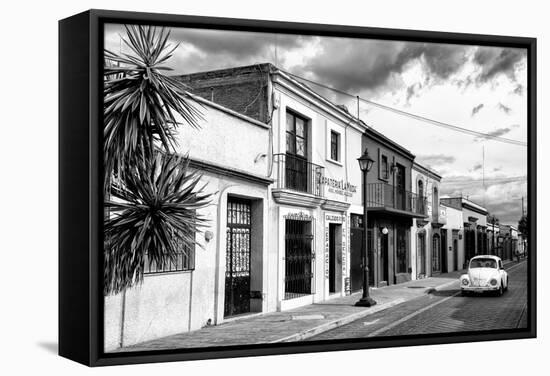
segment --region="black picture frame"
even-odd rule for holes
[[[59,355],[83,364],[93,366],[219,358],[361,349],[529,338],[536,337],[536,122],[536,39],[532,38],[346,26],[176,15],[100,10],[90,10],[59,21]],[[379,39],[526,48],[528,58],[527,82],[528,126],[528,216],[530,249],[528,263],[528,326],[526,330],[508,330],[435,334],[412,337],[383,337],[366,340],[352,339],[333,341],[303,342],[120,353],[104,353],[102,348],[103,304],[101,285],[102,279],[102,225],[103,201],[101,185],[102,167],[102,134],[100,125],[102,117],[103,24],[108,22],[220,29]]]

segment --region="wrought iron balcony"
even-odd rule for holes
[[[390,209],[406,212],[420,216],[427,216],[427,201],[425,197],[416,194],[398,187],[385,183],[369,183],[367,186],[367,207],[371,208]]]
[[[322,198],[323,192],[320,182],[320,178],[324,173],[324,167],[309,162],[305,159],[291,155],[285,154],[274,154],[275,167],[277,170],[277,182],[276,188],[282,189],[286,189],[310,194]]]

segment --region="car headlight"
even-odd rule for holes
[[[497,280],[493,278],[493,279],[490,280],[490,284],[493,286],[496,286],[497,284]]]
[[[466,285],[470,284],[469,283],[468,279],[462,279],[462,285],[466,286]]]

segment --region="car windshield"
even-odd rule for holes
[[[497,264],[496,260],[488,258],[477,258],[479,259],[475,259],[470,262],[470,268],[497,268]]]

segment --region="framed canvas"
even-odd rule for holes
[[[92,10],[61,20],[59,24],[59,216],[59,354],[89,366],[513,339],[536,337],[536,108],[536,40],[531,38],[110,11]]]

